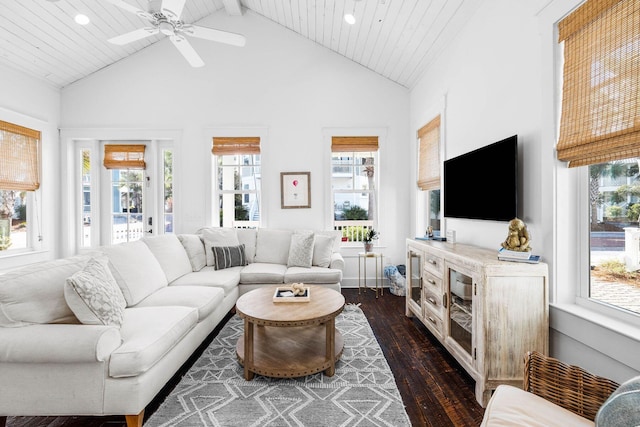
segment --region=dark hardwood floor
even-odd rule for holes
[[[407,411],[413,426],[447,427],[452,426],[478,426],[481,421],[484,411],[477,403],[474,396],[474,382],[458,364],[430,334],[420,322],[405,316],[404,298],[391,295],[386,288],[384,295],[376,300],[374,292],[370,290],[359,294],[357,289],[342,289],[347,303],[359,304],[368,319],[395,377]],[[7,427],[119,427],[126,425],[123,416],[103,417],[10,417],[7,422]],[[153,413],[187,370],[217,333],[217,328],[201,347],[147,407],[145,414],[145,419]]]

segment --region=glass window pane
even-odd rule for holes
[[[589,166],[589,178],[590,198],[589,202],[590,220],[590,298],[627,310],[640,314],[640,231],[638,227],[640,183],[638,164],[638,158],[624,160]]]
[[[24,191],[10,190],[0,190],[0,251],[19,249],[26,249],[28,246],[27,231],[27,193]]]

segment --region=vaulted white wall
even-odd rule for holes
[[[558,300],[552,296],[559,293],[575,295],[578,277],[570,277],[566,280],[554,280],[554,201],[556,190],[553,177],[557,163],[554,153],[555,135],[554,108],[557,101],[554,77],[554,47],[558,40],[553,35],[553,24],[572,8],[579,0],[530,1],[486,0],[456,39],[429,68],[410,96],[411,132],[415,132],[439,111],[444,111],[444,159],[448,159],[515,134],[519,139],[522,210],[521,217],[527,224],[532,237],[534,252],[541,254],[550,267],[552,305],[550,309],[551,327],[550,346],[551,354],[565,361],[583,366],[593,372],[621,381],[637,373],[640,369],[637,358],[630,356],[638,353],[640,344],[631,337],[628,324],[618,330],[610,325],[602,326],[602,316],[582,317],[558,306]],[[496,249],[507,235],[507,222],[447,219],[447,229],[456,229],[458,242]],[[490,191],[491,183],[483,182],[481,177],[469,177],[469,191]],[[574,258],[578,256],[578,242],[562,240],[557,244],[572,245]],[[416,204],[415,193],[412,197],[412,205]],[[412,224],[420,219],[413,217]]]
[[[210,221],[211,139],[213,129],[230,128],[266,129],[267,135],[262,141],[263,217],[265,226],[293,228],[325,228],[330,225],[332,205],[327,195],[330,190],[328,161],[330,148],[323,136],[323,128],[343,128],[347,132],[359,129],[382,129],[386,135],[381,141],[380,239],[389,263],[404,263],[404,238],[409,234],[407,205],[409,198],[408,171],[406,165],[413,161],[407,145],[409,116],[408,90],[292,32],[250,12],[240,17],[229,17],[221,12],[200,21],[200,25],[241,33],[247,37],[247,46],[240,48],[194,39],[190,40],[207,65],[198,69],[191,68],[167,39],[63,89],[62,94],[62,128],[172,129],[181,131],[181,141],[177,148],[176,187],[180,202],[176,206],[177,232],[192,232]],[[284,171],[311,171],[312,209],[280,209],[280,174]],[[348,259],[347,279],[357,278],[357,267],[352,258],[358,250],[343,252]]]

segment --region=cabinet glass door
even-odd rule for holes
[[[455,340],[467,353],[471,354],[472,344],[472,319],[473,289],[472,278],[453,269],[449,269],[449,336]]]
[[[421,295],[422,293],[422,258],[420,254],[411,250],[409,252],[409,270],[408,274],[410,286],[410,297],[413,303],[414,303],[420,308],[422,299]]]

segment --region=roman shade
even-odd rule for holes
[[[0,190],[36,191],[40,185],[40,172],[39,157],[41,136],[41,132],[0,120]]]
[[[417,131],[417,135],[419,140],[419,153],[418,176],[417,184],[420,190],[426,191],[440,188],[440,158],[439,153],[440,131],[440,123],[442,122],[439,115]]]
[[[260,154],[260,137],[214,137],[213,140],[212,153],[215,155],[248,154]]]
[[[640,40],[637,32],[640,27],[640,0],[588,0],[558,24],[559,42],[564,42],[564,59],[562,105],[559,141],[557,145],[557,159],[569,162],[568,166],[573,167],[600,163],[640,156],[640,51]]]
[[[372,152],[378,150],[378,136],[333,136],[332,139],[331,152]]]
[[[139,144],[130,144],[126,145],[107,144],[104,147],[104,166],[108,169],[146,169],[146,164],[144,159],[145,145]]]

